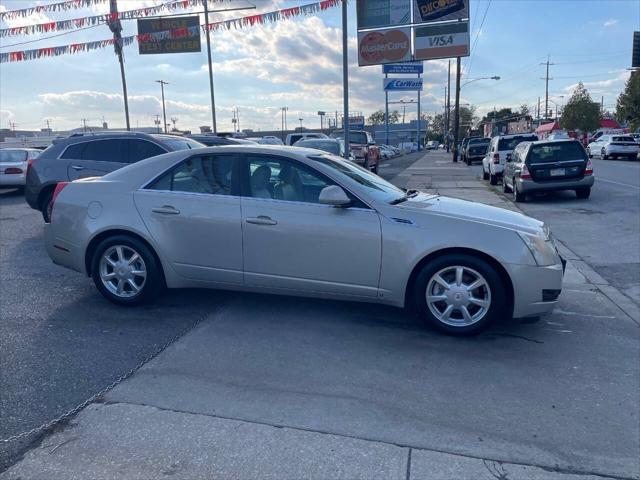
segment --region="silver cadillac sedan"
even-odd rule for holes
[[[527,216],[490,206],[395,187],[373,173],[328,153],[302,147],[257,146],[225,146],[169,153],[138,162],[102,177],[59,184],[55,191],[51,222],[45,225],[46,250],[55,263],[91,276],[98,290],[110,301],[127,306],[149,301],[166,288],[215,288],[373,302],[411,308],[434,327],[451,334],[473,334],[500,318],[536,316],[553,310],[562,287],[563,263],[544,224]]]

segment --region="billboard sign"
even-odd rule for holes
[[[415,27],[414,32],[415,59],[424,60],[455,57],[469,56],[470,52],[469,46],[470,42],[469,29],[469,22],[456,22],[452,23]]]
[[[408,27],[394,29],[370,31],[366,32],[358,32],[358,65],[363,66],[407,61],[411,61],[411,39],[410,41],[411,29]]]
[[[468,4],[470,0],[415,0],[414,8],[416,13],[414,20],[416,23],[421,22],[444,21],[465,19],[469,18]]]
[[[423,74],[423,62],[410,62],[412,63],[389,64],[383,65],[383,74]]]
[[[357,26],[358,30],[362,29],[386,27],[407,24],[411,24],[411,0],[357,0],[356,9],[357,7]]]
[[[348,120],[349,129],[359,130],[364,129],[365,120],[364,116],[350,116]]]
[[[383,78],[383,87],[385,91],[422,91],[423,87],[423,78],[400,79],[398,78]]]
[[[178,38],[164,38],[156,41],[152,40],[139,42],[139,54],[155,54],[201,52],[200,31],[200,21],[198,15],[187,16],[144,19],[138,19],[138,35],[150,34],[172,30],[177,30],[185,33]]]

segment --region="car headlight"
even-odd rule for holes
[[[556,248],[551,240],[548,228],[545,228],[541,235],[530,234],[518,231],[518,234],[531,253],[535,261],[538,266],[547,266],[559,263],[559,257]]]

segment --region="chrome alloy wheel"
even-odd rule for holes
[[[135,296],[141,292],[145,284],[146,280],[147,272],[145,263],[141,255],[132,248],[125,245],[115,245],[108,248],[100,258],[99,269],[100,276],[102,283],[107,290],[118,297],[123,298],[130,298]]]
[[[480,273],[466,266],[449,266],[434,274],[430,279],[427,285],[426,294],[427,305],[431,313],[441,322],[454,327],[468,326],[477,323],[486,315],[491,305],[491,292],[488,282]]]

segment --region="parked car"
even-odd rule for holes
[[[624,135],[624,129],[618,128],[600,128],[593,133],[588,139],[588,143],[594,142],[600,139],[604,135]]]
[[[493,137],[486,154],[482,161],[483,179],[489,180],[492,185],[496,185],[498,181],[502,176],[507,155],[511,153],[518,144],[524,141],[537,141],[538,137],[534,134],[516,134],[512,135],[503,135]]]
[[[26,180],[26,173],[29,164],[40,155],[41,150],[28,148],[7,148],[5,149],[0,149],[0,187],[16,187],[23,188]]]
[[[115,304],[132,305],[150,301],[165,288],[205,287],[374,302],[415,309],[426,322],[450,334],[476,334],[496,319],[542,315],[555,307],[562,287],[563,263],[544,224],[522,214],[477,203],[397,188],[371,172],[333,155],[297,148],[286,149],[270,146],[231,146],[170,153],[133,164],[102,177],[59,183],[53,200],[51,223],[45,225],[45,247],[53,262],[91,276],[99,292]]]
[[[275,136],[264,136],[258,140],[259,145],[260,144],[273,145],[283,145],[283,141],[279,138]]]
[[[285,145],[292,146],[297,142],[303,139],[312,138],[330,138],[326,134],[322,133],[315,133],[311,132],[309,133],[298,133],[288,134],[284,143]]]
[[[60,181],[70,181],[85,177],[101,176],[129,164],[151,157],[173,151],[202,148],[203,144],[189,138],[171,135],[135,133],[131,132],[112,132],[96,134],[76,134],[55,142],[40,154],[27,170],[25,196],[27,203],[34,209],[41,211],[46,223],[50,218],[50,207],[56,186]]]
[[[464,153],[465,163],[470,166],[474,161],[482,161],[486,154],[491,140],[490,138],[481,138],[474,138],[470,139],[465,148]]]
[[[355,162],[367,169],[371,170],[372,172],[377,173],[381,154],[380,149],[377,145],[373,137],[369,132],[362,130],[349,130],[349,139],[350,149],[355,159]],[[331,138],[340,138],[344,139],[344,130],[336,130],[331,133]]]
[[[484,138],[480,136],[469,136],[471,137],[467,137],[463,138],[459,145],[460,159],[463,162],[467,161],[466,160],[466,156],[465,158],[467,144],[468,144],[470,140]]]
[[[392,156],[396,156],[400,155],[401,151],[398,147],[390,146],[392,145],[381,144],[380,146],[381,150],[383,148],[388,150],[391,152]]]
[[[428,143],[427,141],[426,148],[428,150],[437,150],[438,148],[438,142],[436,141],[429,141]]]
[[[206,146],[232,145],[238,144],[242,143],[239,140],[231,137],[220,137],[215,135],[209,134],[193,134],[191,135],[187,135],[187,137],[200,143]]]
[[[405,153],[409,153],[416,152],[418,148],[418,146],[416,142],[400,142],[399,146]]]
[[[345,148],[344,139],[336,139],[328,138],[320,139],[309,138],[297,141],[295,145],[297,147],[311,148],[321,150],[339,156],[344,156]],[[352,155],[349,156],[353,159]]]
[[[573,190],[579,199],[585,199],[589,197],[594,181],[593,167],[581,143],[572,139],[567,140],[549,140],[530,142],[523,142],[517,145],[512,154],[508,155],[504,171],[503,188],[505,193],[512,192],[515,202],[525,202],[527,193],[567,190]]]
[[[555,140],[566,139],[570,139],[570,137],[566,131],[564,130],[555,130],[550,133],[546,138],[546,140]]]
[[[386,146],[382,145],[379,146],[382,158],[387,159],[393,158],[397,155],[394,150],[393,150]]]
[[[631,135],[601,135],[598,140],[589,144],[587,148],[587,152],[590,158],[597,156],[604,160],[617,157],[627,158],[631,160],[635,160],[639,152],[640,146]]]

